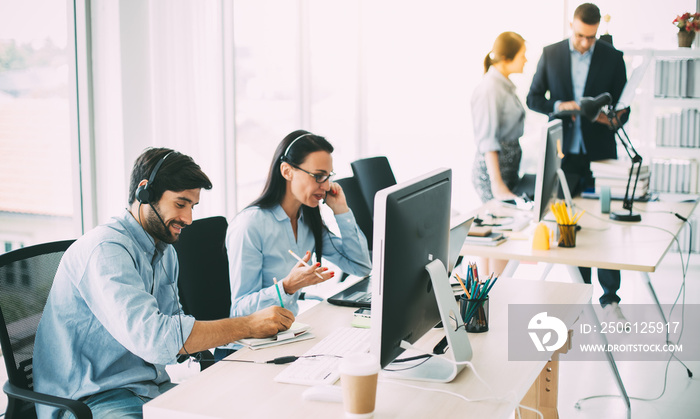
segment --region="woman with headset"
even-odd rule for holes
[[[360,276],[369,274],[371,267],[367,241],[348,206],[342,188],[331,180],[334,174],[332,156],[333,146],[324,138],[303,130],[297,130],[287,135],[277,147],[263,192],[257,199],[230,221],[225,242],[228,254],[232,297],[231,316],[240,316],[269,306],[281,304],[296,314],[298,310],[297,301],[302,288],[334,278],[334,273],[321,265],[321,257],[326,258],[345,272]],[[322,220],[319,206],[324,200],[333,212],[341,235],[332,234]],[[303,260],[298,262],[292,252]]]

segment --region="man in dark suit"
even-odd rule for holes
[[[623,54],[608,43],[595,41],[600,21],[600,11],[594,4],[586,3],[576,8],[571,26],[572,34],[570,38],[545,47],[532,82],[527,98],[527,105],[532,110],[549,115],[558,112],[578,109],[581,97],[593,97],[606,92],[611,94],[614,105],[618,101],[627,79]],[[563,116],[563,151],[566,155],[562,161],[562,167],[573,194],[578,194],[593,183],[589,161],[617,158],[615,134],[609,127],[607,116],[602,113],[592,122],[579,116]],[[604,292],[600,302],[607,316],[614,320],[624,320],[618,305],[620,298],[615,294],[620,285],[620,271],[598,269],[598,277]],[[591,268],[579,268],[586,283],[590,283]],[[624,123],[628,112],[621,112],[620,116]]]

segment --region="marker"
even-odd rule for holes
[[[297,255],[290,249],[288,251],[291,255],[305,266],[309,267],[309,265],[305,262]],[[323,276],[314,270],[315,275],[321,279],[324,279]]]
[[[280,305],[283,309],[284,307],[284,306],[281,294],[276,277],[273,277],[273,279],[280,303]]]

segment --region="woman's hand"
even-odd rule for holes
[[[499,200],[512,200],[518,197],[511,192],[507,186],[502,182],[498,183],[492,182],[491,187],[493,198]]]
[[[320,283],[334,277],[334,271],[330,271],[325,267],[321,267],[319,262],[310,266],[306,266],[311,257],[311,253],[307,251],[302,259],[305,263],[298,262],[292,269],[287,277],[282,282],[284,290],[287,294],[293,294],[302,288]]]
[[[499,156],[497,151],[491,151],[484,153],[485,161],[491,184],[491,192],[494,199],[503,200],[515,199],[516,195],[512,193],[503,180],[501,174],[499,162]]]
[[[333,210],[334,214],[341,214],[349,211],[349,208],[347,204],[346,198],[341,186],[337,183],[331,181],[329,185],[330,188],[327,193],[325,203]]]

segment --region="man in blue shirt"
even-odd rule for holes
[[[623,54],[608,43],[595,41],[600,21],[600,10],[595,4],[585,3],[576,8],[571,28],[573,33],[570,38],[545,47],[537,67],[527,98],[527,105],[531,110],[550,115],[559,111],[578,110],[581,97],[594,97],[607,92],[612,96],[612,105],[616,104],[626,83],[626,71]],[[592,183],[590,161],[618,158],[614,131],[610,130],[607,116],[602,112],[594,122],[578,116],[563,118],[563,152],[562,169],[573,194],[578,194]],[[627,322],[618,305],[620,298],[615,294],[620,286],[620,272],[615,270],[598,269],[598,278],[604,292],[599,300],[610,320]],[[591,283],[591,269],[580,267],[585,282]],[[627,120],[627,110],[617,113],[623,123]]]
[[[194,353],[248,337],[268,337],[291,326],[295,315],[281,307],[270,307],[247,316],[210,321],[198,321],[182,312],[177,290],[178,266],[176,253],[171,244],[177,241],[181,230],[192,222],[192,209],[199,201],[201,188],[211,189],[211,182],[190,157],[169,149],[155,148],[146,150],[137,160],[132,171],[129,194],[129,208],[111,222],[97,227],[76,241],[66,252],[59,267],[37,332],[33,364],[35,388],[40,392],[84,401],[91,409],[95,417],[111,417],[142,418],[142,404],[173,387],[163,365],[174,363],[179,355]],[[57,417],[60,412],[47,406],[37,407],[39,417]]]

